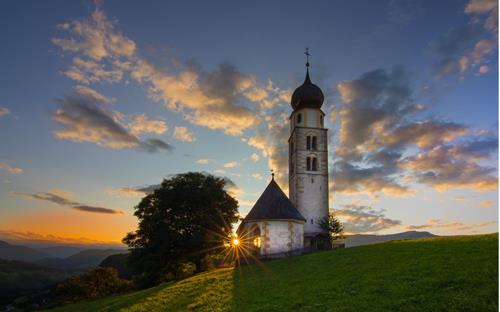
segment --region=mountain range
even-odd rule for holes
[[[437,236],[429,232],[423,231],[409,231],[400,233],[393,234],[381,235],[361,234],[347,235],[345,239],[341,241],[345,244],[346,248],[350,247],[366,245],[378,243],[393,240],[411,239],[424,238],[436,237]]]

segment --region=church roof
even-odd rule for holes
[[[300,213],[278,185],[273,178],[248,214],[243,221],[244,222],[260,220],[281,219],[279,220],[288,219],[306,221],[304,217]]]

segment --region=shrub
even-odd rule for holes
[[[61,283],[57,287],[57,293],[62,297],[63,301],[72,302],[92,298],[97,298],[125,291],[132,288],[132,282],[119,278],[116,269],[108,267],[97,267],[81,275],[73,277]]]
[[[194,263],[190,262],[182,262],[184,263],[180,263],[176,271],[176,278],[180,279],[188,277],[193,275],[196,270],[196,266]]]
[[[201,264],[200,271],[207,271],[212,270],[223,265],[224,256],[221,254],[208,254],[201,260]]]

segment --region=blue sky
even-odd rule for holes
[[[271,166],[276,172],[282,188],[287,189],[286,144],[290,94],[304,80],[304,47],[311,48],[311,77],[326,93],[324,108],[330,130],[330,203],[351,233],[388,233],[413,229],[428,230],[441,235],[497,232],[498,210],[497,174],[498,90],[497,2],[474,0],[469,1],[383,1],[251,2],[219,1],[215,3],[151,1],[144,2],[92,1],[20,1],[3,3],[0,18],[3,46],[0,50],[0,140],[0,234],[5,237],[95,241],[119,241],[126,231],[134,230],[133,206],[140,200],[140,188],[159,183],[164,176],[189,171],[204,171],[229,178],[236,184],[231,190],[240,201],[240,213],[245,214],[268,182]]]

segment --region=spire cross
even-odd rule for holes
[[[306,56],[306,61],[307,59],[306,66],[307,67],[309,67],[309,56],[311,56],[310,52],[309,54],[309,49],[310,48],[306,47],[306,51],[304,53]]]

